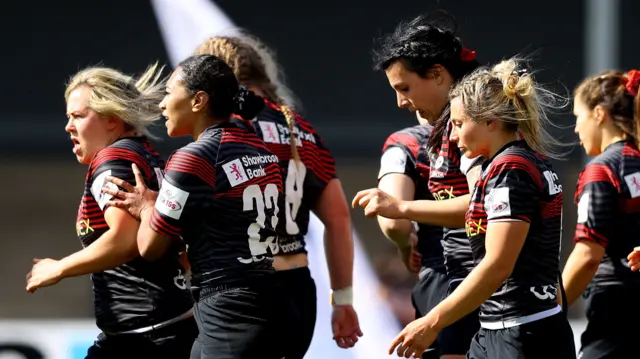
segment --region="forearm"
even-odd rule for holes
[[[110,229],[94,242],[87,247],[62,259],[60,263],[62,267],[62,277],[72,277],[95,273],[114,268],[130,261],[138,256],[137,248],[133,246],[116,245],[118,238],[114,238],[117,234]]]
[[[500,266],[483,261],[477,266],[471,272],[450,295],[432,310],[433,314],[437,317],[437,327],[442,328],[447,327],[475,310],[495,292],[508,276],[508,272]]]
[[[591,261],[587,258],[576,255],[572,252],[565,266],[562,276],[564,286],[567,300],[567,305],[570,306],[578,299],[585,290],[596,273],[599,263]]]
[[[352,237],[350,221],[348,219],[345,221],[336,221],[327,226],[325,224],[324,242],[327,264],[329,272],[331,284],[331,289],[336,290],[351,286],[352,282],[354,247]]]
[[[410,243],[410,236],[414,229],[413,223],[409,220],[402,219],[400,220],[395,220],[382,217],[378,216],[378,222],[380,227],[383,234],[399,248],[404,248],[409,247]]]
[[[151,261],[161,258],[167,251],[170,247],[172,238],[164,234],[155,232],[150,226],[151,218],[153,211],[153,207],[151,206],[143,209],[140,214],[140,219],[141,221],[139,230],[137,236],[137,243],[140,255],[146,260]]]
[[[470,196],[469,194],[451,199],[439,201],[432,200],[402,201],[401,211],[404,218],[418,222],[438,226],[443,226],[453,228],[464,228],[465,224],[465,214],[469,207]]]

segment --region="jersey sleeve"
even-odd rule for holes
[[[157,172],[153,172],[148,163],[141,155],[130,149],[111,147],[107,147],[96,154],[91,163],[90,176],[91,184],[90,189],[91,193],[102,211],[106,211],[107,203],[113,197],[109,194],[101,192],[103,187],[117,189],[116,185],[107,181],[107,177],[111,176],[119,178],[135,186],[135,177],[131,166],[134,162],[140,170],[147,186],[150,186],[150,180]],[[162,171],[157,168],[158,173]]]
[[[419,176],[416,164],[417,159],[416,157],[419,147],[418,140],[413,136],[406,134],[396,134],[391,135],[385,142],[380,162],[380,169],[378,175],[378,180],[388,174],[396,173],[406,175],[415,181]]]
[[[468,172],[473,168],[480,165],[484,162],[484,157],[480,156],[478,156],[474,158],[469,158],[466,156],[461,154],[460,163],[460,169],[463,174],[467,175]]]
[[[313,134],[317,151],[315,160],[313,161],[314,165],[306,172],[304,183],[304,195],[310,199],[310,203],[315,203],[322,193],[327,185],[332,179],[337,178],[336,166],[335,161],[333,156],[325,144],[323,139],[314,130]]]
[[[204,204],[207,198],[212,198],[215,194],[215,170],[210,163],[198,155],[183,150],[179,150],[171,156],[165,167],[164,179],[155,204],[150,223],[151,227],[155,232],[171,236],[179,236],[187,218],[193,217]]]
[[[605,247],[608,245],[608,240],[612,235],[615,228],[615,221],[617,214],[619,195],[617,188],[613,182],[611,171],[606,165],[588,165],[579,178],[575,197],[578,209],[577,218],[577,224],[574,239],[574,243],[583,240],[588,240],[593,241]]]
[[[491,166],[487,174],[487,185],[485,189],[484,207],[487,215],[487,221],[523,221],[530,222],[534,215],[540,212],[540,204],[542,192],[542,181],[538,170],[534,164],[519,156],[505,156]]]

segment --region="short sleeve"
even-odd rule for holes
[[[482,164],[484,161],[484,157],[480,156],[478,156],[474,158],[469,158],[466,156],[461,154],[460,165],[460,169],[462,173],[466,175],[471,169]]]
[[[102,187],[117,189],[116,185],[107,181],[107,177],[112,176],[123,180],[135,186],[135,177],[132,170],[132,163],[135,163],[141,171],[147,186],[150,185],[149,180],[155,173],[151,169],[147,161],[139,154],[129,149],[113,147],[108,147],[98,152],[92,161],[91,166],[91,182],[90,191],[102,211],[106,211],[107,202],[112,199],[111,195],[102,191]]]
[[[531,222],[531,218],[540,212],[541,204],[542,181],[534,164],[521,157],[509,156],[509,159],[491,165],[487,174],[487,185],[485,189],[484,205],[488,222],[495,221],[507,221],[511,220]]]
[[[209,162],[194,153],[179,150],[172,155],[167,163],[161,187],[154,208],[150,224],[151,228],[156,232],[171,236],[179,236],[186,219],[196,215],[207,199],[213,199],[215,192],[215,171]]]
[[[378,176],[378,180],[388,174],[394,173],[406,175],[417,181],[418,173],[416,166],[416,157],[419,147],[418,141],[415,137],[408,134],[396,133],[390,136],[385,142],[380,162],[380,168]]]
[[[587,240],[593,241],[605,247],[608,245],[608,240],[612,235],[615,229],[619,197],[619,192],[613,182],[611,172],[607,166],[603,165],[589,165],[580,175],[575,197],[578,211],[577,216],[577,223],[574,241]]]
[[[312,130],[311,132],[314,138],[316,150],[312,158],[307,159],[313,164],[304,169],[297,167],[297,174],[292,174],[298,178],[304,178],[304,195],[309,201],[309,203],[316,203],[318,199],[328,184],[332,179],[337,178],[336,166],[334,157],[326,145],[322,137],[318,135],[316,131]],[[286,178],[290,178],[292,166],[289,166],[289,172]],[[292,189],[288,188],[287,193]],[[301,172],[306,170],[306,173]]]

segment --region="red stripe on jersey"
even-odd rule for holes
[[[175,152],[166,164],[165,171],[173,170],[173,171],[191,174],[196,176],[211,186],[215,188],[215,181],[216,175],[215,170],[208,161],[194,154],[182,151]]]
[[[518,169],[527,172],[541,191],[543,189],[543,185],[540,171],[535,164],[524,157],[512,154],[506,154],[502,156],[498,156],[491,165],[491,170],[487,177],[489,179],[498,175],[500,171],[512,169]]]
[[[220,142],[221,143],[239,143],[248,144],[259,149],[263,149],[268,151],[268,147],[266,145],[255,133],[247,132],[246,130],[238,128],[224,128]]]
[[[91,168],[90,172],[93,176],[94,171],[102,164],[109,161],[126,160],[135,163],[148,179],[151,175],[151,169],[148,163],[143,156],[131,150],[117,147],[108,147],[96,153],[96,154],[92,160],[90,167]]]
[[[413,136],[409,134],[401,133],[395,133],[388,137],[383,146],[383,152],[390,146],[396,144],[400,144],[406,146],[410,150],[414,157],[417,157],[420,147],[418,140]]]
[[[583,224],[577,224],[574,239],[574,244],[583,239],[593,241],[607,248],[608,243],[608,239],[604,236],[600,234],[593,229],[590,228]]]
[[[627,142],[623,148],[622,153],[623,156],[636,157],[640,157],[640,150],[631,143]]]
[[[159,215],[154,207],[151,219],[150,224],[151,229],[157,233],[168,235],[174,237],[180,235],[180,229],[170,224],[161,217],[160,213]]]
[[[585,186],[590,183],[597,182],[608,182],[614,185],[614,187],[620,192],[620,184],[618,179],[613,172],[611,168],[606,165],[602,164],[591,164],[586,167],[579,177],[576,192],[575,200],[577,201],[579,196],[582,192]]]
[[[541,210],[541,216],[544,220],[544,218],[551,218],[561,216],[562,212],[563,204],[563,196],[555,196],[552,202],[544,203]]]
[[[640,212],[640,197],[635,197],[637,198],[624,198],[620,199],[620,211],[625,214],[628,214]]]

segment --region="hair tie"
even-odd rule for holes
[[[626,76],[627,80],[625,86],[626,89],[628,93],[635,97],[638,93],[638,91],[640,83],[640,71],[636,70],[630,70],[627,74]]]
[[[460,54],[460,59],[464,62],[468,62],[473,61],[476,57],[476,52],[465,47],[463,47]]]

